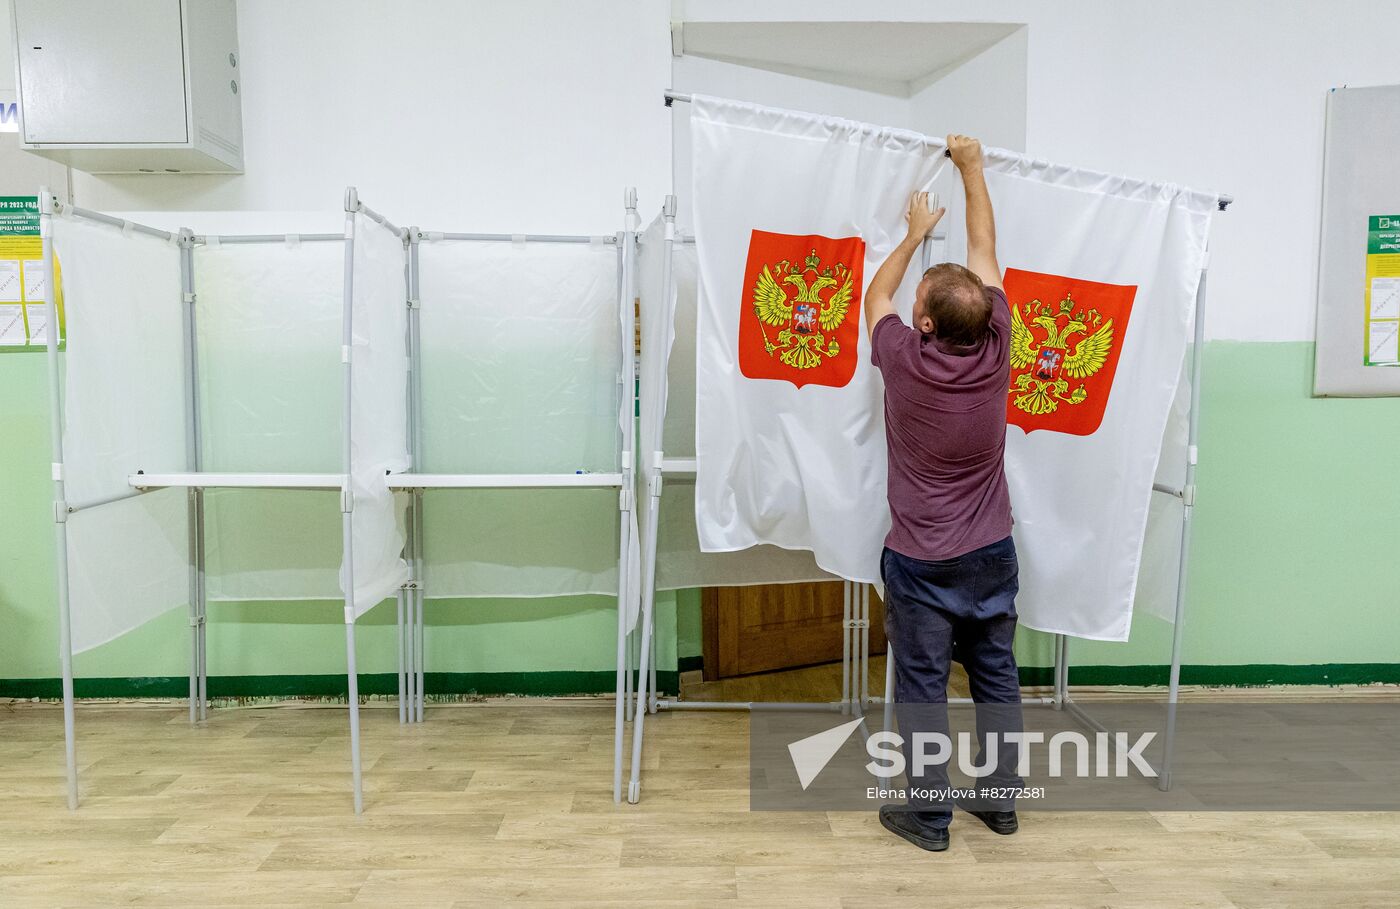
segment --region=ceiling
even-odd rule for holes
[[[681,28],[676,49],[688,56],[702,57],[907,98],[1022,27],[1009,23],[855,22],[685,22]]]

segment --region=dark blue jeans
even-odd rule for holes
[[[910,746],[915,732],[948,734],[947,685],[952,661],[960,662],[967,672],[972,698],[976,704],[977,740],[984,747],[975,764],[986,767],[985,745],[989,733],[996,733],[999,745],[1007,732],[1022,732],[1019,678],[1012,647],[1017,620],[1014,601],[1019,589],[1017,557],[1013,539],[1009,537],[953,559],[928,561],[911,558],[886,548],[881,562],[886,590],[886,632],[896,660],[895,696],[900,735],[904,738],[907,774],[911,788],[938,791],[949,786],[946,765],[936,764],[916,773]],[[1022,782],[1015,771],[1017,751],[1014,747],[998,747],[992,773],[975,781],[982,787],[1019,787]],[[921,796],[910,798],[910,805],[931,825],[946,826],[951,818],[951,803]],[[1015,800],[981,799],[973,806],[985,810],[1011,810]]]

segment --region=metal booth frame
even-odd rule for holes
[[[621,785],[621,763],[632,680],[628,668],[635,645],[627,620],[629,566],[629,554],[635,522],[633,513],[635,374],[635,253],[638,224],[635,188],[624,192],[625,229],[613,235],[520,234],[425,231],[413,225],[404,232],[406,255],[406,302],[409,317],[406,343],[409,361],[408,413],[411,471],[390,475],[389,489],[410,493],[405,551],[412,574],[398,594],[399,712],[401,723],[424,721],[424,602],[427,580],[424,565],[424,493],[437,489],[550,489],[605,488],[618,490],[619,535],[615,745],[615,790]],[[509,474],[419,473],[423,462],[423,415],[420,271],[420,244],[453,241],[612,245],[616,248],[620,339],[617,379],[618,470],[604,473]]]
[[[55,286],[52,220],[57,212],[174,243],[179,248],[187,472],[134,472],[127,477],[131,492],[86,503],[69,502],[64,490],[62,373],[56,330],[49,332],[47,348],[54,514],[67,793],[69,808],[79,806],[67,534],[68,515],[160,489],[187,489],[190,633],[189,714],[191,725],[208,718],[204,492],[212,488],[339,491],[345,573],[344,613],[353,800],[355,814],[363,812],[363,780],[355,635],[351,418],[355,215],[361,214],[403,240],[406,307],[408,312],[404,342],[408,360],[406,430],[411,469],[422,465],[423,431],[418,247],[422,239],[611,244],[617,247],[620,319],[618,472],[588,474],[528,474],[494,475],[395,473],[387,479],[388,489],[409,493],[404,557],[410,568],[409,580],[397,591],[398,710],[400,722],[422,722],[424,707],[424,492],[449,488],[615,488],[619,490],[620,535],[619,570],[617,764],[621,767],[625,696],[632,684],[623,675],[632,635],[626,625],[628,549],[630,541],[635,354],[631,340],[636,324],[631,281],[637,225],[635,189],[626,193],[627,230],[607,236],[440,233],[400,228],[361,201],[355,187],[346,188],[344,233],[203,235],[186,228],[167,231],[57,201],[47,187],[40,189],[40,221],[44,268],[51,287]],[[198,310],[193,250],[200,245],[278,243],[293,241],[343,242],[341,473],[240,473],[203,471],[202,404],[199,394]],[[56,295],[51,294],[47,306],[50,326],[58,326]]]

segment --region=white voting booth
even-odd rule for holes
[[[424,597],[614,594],[619,592],[619,641],[635,617],[637,587],[625,585],[629,558],[634,309],[623,294],[631,231],[597,237],[448,233],[398,227],[347,191],[343,233],[211,235],[163,230],[41,198],[45,268],[61,258],[67,294],[50,308],[65,307],[65,354],[50,340],[53,464],[69,803],[78,804],[71,655],[100,645],[177,606],[188,607],[191,627],[190,721],[207,716],[206,618],[209,601],[344,599],[354,810],[362,810],[355,621],[390,597],[398,604],[399,721],[422,720]]]
[[[45,269],[62,259],[64,297],[49,301],[49,325],[66,315],[66,353],[49,337],[54,499],[69,803],[78,804],[71,659],[175,607],[187,607],[191,631],[190,721],[207,716],[207,609],[218,600],[343,600],[354,805],[362,810],[355,622],[387,598],[397,601],[399,721],[423,720],[425,603],[436,597],[618,596],[614,799],[622,800],[626,722],[633,721],[628,801],[639,799],[645,716],[662,709],[751,709],[762,705],[688,702],[656,695],[653,609],[656,591],[702,586],[834,580],[807,552],[765,545],[734,552],[702,552],[695,519],[697,238],[676,233],[674,198],[643,232],[629,191],[624,230],[604,236],[455,233],[397,227],[349,189],[342,232],[225,234],[166,231],[40,197]],[[1141,605],[1174,621],[1163,788],[1169,785],[1194,485],[1205,284],[1204,266],[1195,288],[1194,335],[1163,440],[1137,593]],[[842,698],[807,708],[857,713],[883,701],[867,692],[869,587],[847,581]],[[1054,704],[1095,725],[1070,696],[1068,639],[1056,636]],[[924,248],[924,263],[961,254],[938,236]],[[640,369],[634,353],[635,300],[642,306]]]

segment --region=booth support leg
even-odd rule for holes
[[[74,706],[73,663],[67,534],[66,527],[68,512],[64,482],[63,440],[62,436],[63,408],[58,352],[58,334],[60,327],[55,293],[50,292],[46,303],[47,325],[46,338],[53,488],[53,516],[55,524],[55,557],[59,628],[59,652],[62,682],[67,798],[68,808],[78,808],[78,793]],[[41,187],[39,196],[42,260],[48,288],[56,288],[52,231],[53,197],[47,187]]]
[[[1157,785],[1162,792],[1171,788],[1184,635],[1184,626],[1196,487],[1194,481],[1196,471],[1203,358],[1207,273],[1203,268],[1197,288],[1193,344],[1190,369],[1191,391],[1188,432],[1188,452],[1183,491],[1183,516],[1174,617],[1166,725],[1163,743],[1162,768]]]
[[[401,588],[397,593],[396,604],[396,644],[397,666],[397,695],[398,717],[400,724],[405,724],[406,718],[405,663],[404,656],[405,604],[406,592]]]
[[[894,695],[896,666],[895,661],[895,653],[892,647],[887,644],[883,702],[882,730],[887,733],[893,731],[893,724],[895,701]]]

